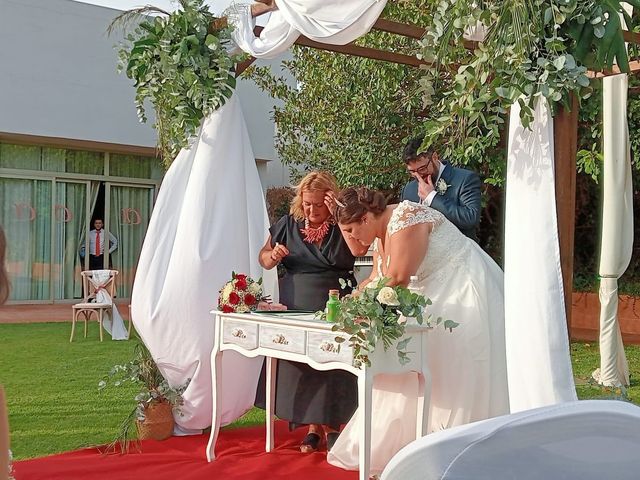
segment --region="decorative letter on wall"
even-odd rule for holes
[[[66,223],[70,222],[74,218],[72,213],[65,205],[56,204],[54,208],[55,210],[55,217],[57,222],[61,222]]]
[[[25,220],[34,221],[36,217],[36,211],[30,204],[24,203],[15,203],[14,205],[16,210],[15,215],[16,215],[16,219],[21,220]],[[26,216],[28,211],[28,217]]]
[[[123,208],[121,211],[121,220],[122,224],[131,225],[138,225],[141,223],[142,219],[141,215],[138,209],[134,208]]]

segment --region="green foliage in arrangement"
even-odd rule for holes
[[[128,11],[117,17],[111,25],[110,30],[136,22],[134,30],[126,36],[126,41],[119,49],[119,70],[125,72],[128,78],[133,79],[136,92],[135,102],[140,122],[147,122],[145,102],[149,100],[155,111],[155,127],[158,132],[158,144],[166,165],[170,164],[181,148],[188,146],[204,118],[225,103],[231,96],[237,83],[232,68],[241,57],[228,54],[227,47],[230,41],[230,28],[211,14],[204,0],[178,0],[180,8],[172,14],[151,6]]]
[[[257,84],[280,102],[274,108],[274,119],[278,127],[276,149],[281,159],[288,165],[299,166],[309,170],[327,170],[334,174],[341,185],[365,185],[395,193],[408,179],[401,158],[402,148],[409,137],[420,130],[421,119],[424,114],[421,99],[415,93],[421,73],[414,67],[299,47],[292,49],[293,58],[282,63],[287,75],[274,74],[268,67],[251,68],[247,73]],[[430,14],[430,0],[408,2],[389,2],[381,17],[409,23],[425,24]],[[418,43],[414,40],[373,30],[357,41],[359,45],[413,55],[417,53]],[[296,80],[296,85],[287,84],[286,78],[293,76]]]
[[[170,386],[159,370],[148,349],[140,340],[136,338],[132,359],[126,363],[114,365],[98,384],[98,389],[103,390],[110,385],[117,387],[125,386],[132,384],[138,386],[138,391],[134,398],[134,406],[121,425],[120,431],[116,438],[107,446],[107,451],[113,450],[118,444],[123,452],[127,452],[129,448],[129,441],[132,436],[132,429],[135,420],[144,421],[146,409],[154,403],[169,403],[175,412],[180,413],[180,408],[183,403],[182,393],[186,390],[190,380],[178,387]]]
[[[405,364],[409,362],[407,347],[411,337],[400,340],[404,335],[408,318],[415,318],[418,324],[440,325],[451,330],[459,324],[451,320],[444,320],[439,317],[434,320],[430,314],[425,317],[425,310],[432,302],[420,294],[402,286],[387,287],[388,279],[384,278],[377,281],[369,283],[363,291],[357,294],[347,295],[340,299],[340,306],[335,318],[327,318],[327,312],[323,312],[320,317],[334,323],[332,331],[339,332],[335,339],[338,344],[348,342],[353,349],[354,364],[357,368],[363,364],[371,366],[370,357],[376,348],[381,346],[386,350],[395,345],[400,363]]]
[[[464,0],[439,0],[430,20],[426,25],[427,33],[422,42],[421,57],[432,64],[421,80],[421,89],[425,104],[432,106],[435,114],[423,124],[427,136],[423,147],[436,146],[447,156],[469,164],[480,158],[492,159],[499,144],[501,127],[505,122],[507,108],[516,101],[521,107],[520,116],[525,127],[531,123],[536,100],[545,96],[554,112],[558,105],[569,107],[572,94],[583,100],[592,94],[587,69],[597,70],[610,69],[615,61],[623,71],[628,71],[629,63],[622,32],[621,13],[630,29],[635,23],[623,8],[620,0],[525,0],[468,2]],[[484,41],[466,49],[464,39],[465,32],[482,27],[488,26]],[[498,161],[490,167],[489,182],[501,183],[503,162]],[[639,0],[631,0],[630,5],[640,7]]]

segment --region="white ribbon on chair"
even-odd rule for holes
[[[111,316],[103,319],[103,325],[105,330],[112,336],[112,340],[128,340],[128,333],[123,320],[112,298],[104,287],[111,277],[111,270],[94,270],[93,275],[89,277],[89,280],[95,288],[95,299],[96,303],[106,303],[112,305]]]

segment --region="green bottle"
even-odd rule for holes
[[[341,303],[339,297],[339,290],[333,289],[329,291],[329,298],[326,304],[326,320],[329,322],[336,322],[340,311],[340,307]]]

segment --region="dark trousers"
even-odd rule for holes
[[[94,255],[90,255],[89,260],[89,269],[92,270],[99,270],[104,269],[104,255],[100,255],[98,256]]]

